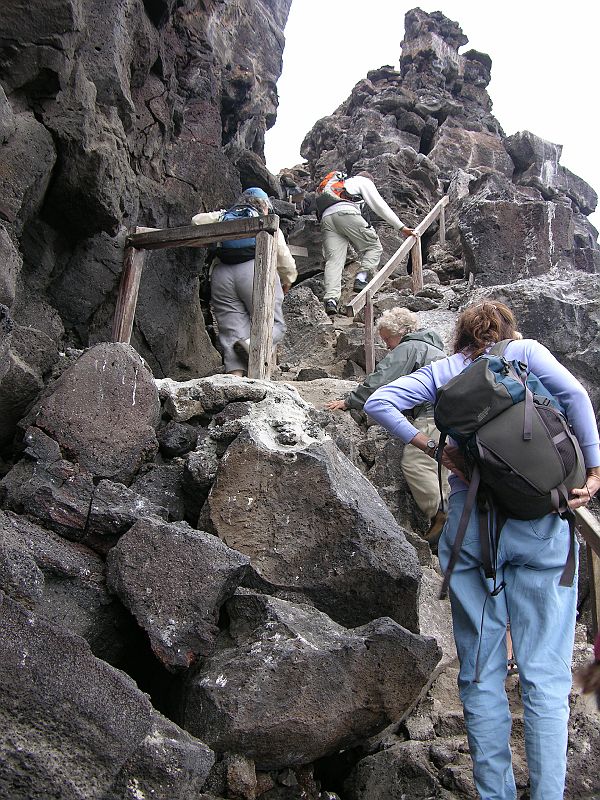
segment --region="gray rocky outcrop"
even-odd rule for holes
[[[168,524],[158,520],[139,520],[110,551],[107,562],[108,585],[132,612],[140,625],[148,633],[153,651],[166,666],[175,669],[188,668],[199,656],[209,653],[218,630],[216,626],[220,607],[233,593],[244,577],[249,559],[226,546],[217,538],[183,524]]]
[[[69,542],[60,536],[31,522],[24,517],[10,512],[0,512],[0,590],[50,622],[60,625],[73,634],[84,637],[95,656],[114,664],[119,662],[125,649],[128,626],[122,607],[109,595],[106,587],[103,560],[89,548]]]
[[[556,266],[595,272],[600,266],[597,232],[585,219],[597,206],[597,193],[584,181],[560,164],[561,147],[524,130],[507,138],[494,116],[487,89],[491,76],[491,57],[474,50],[458,52],[468,40],[457,23],[438,12],[428,13],[416,8],[406,14],[399,69],[386,66],[372,70],[355,86],[350,95],[330,116],[320,119],[306,136],[301,151],[308,163],[292,170],[293,176],[306,192],[313,191],[328,170],[370,171],[387,202],[404,222],[412,226],[422,219],[445,192],[451,201],[446,211],[447,245],[438,246],[435,225],[422,237],[425,258],[446,283],[453,278],[473,274],[478,282],[491,285],[543,273]],[[316,271],[318,255],[311,243],[311,216],[301,217],[290,236],[295,244],[309,246],[311,270]],[[374,220],[387,258],[399,247],[398,235],[391,235],[387,225]],[[488,178],[505,187],[500,196],[482,197],[480,183]]]
[[[159,410],[158,393],[151,375],[142,360],[131,346],[120,344],[100,344],[85,352],[70,369],[63,373],[54,386],[52,392],[41,403],[35,419],[36,426],[55,439],[63,450],[90,472],[99,477],[116,478],[126,482],[136,473],[142,463],[152,458],[159,447],[154,428],[157,423]]]
[[[539,191],[546,200],[558,200],[567,198],[584,214],[589,214],[595,210],[598,200],[597,193],[582,179],[575,175],[559,163],[563,147],[542,139],[528,131],[522,131],[506,139],[505,147],[514,164],[514,182],[520,185],[533,187]]]
[[[17,289],[20,325],[41,302],[60,313],[69,343],[84,346],[110,338],[114,299],[122,266],[122,247],[126,230],[137,225],[163,227],[186,224],[195,211],[217,209],[231,202],[248,179],[278,195],[278,180],[264,167],[264,133],[275,121],[277,103],[276,82],[281,70],[284,27],[292,0],[252,3],[247,0],[199,5],[135,0],[52,0],[42,8],[32,8],[23,0],[10,0],[0,20],[0,137],[4,178],[0,198],[0,219],[13,228],[23,259],[23,282]],[[152,254],[144,271],[133,342],[158,374],[182,377],[211,374],[221,361],[207,338],[198,300],[198,279],[203,255],[176,251]]]
[[[439,657],[436,641],[411,634],[391,620],[383,617],[351,631],[335,624],[325,615],[313,609],[258,595],[243,593],[235,596],[227,605],[231,623],[229,635],[221,638],[214,653],[201,668],[191,675],[187,686],[184,717],[186,729],[205,739],[216,751],[246,752],[261,769],[308,763],[333,751],[352,746],[367,732],[375,732],[407,711],[418,695]],[[301,687],[293,676],[302,674]]]
[[[186,798],[201,790],[215,757],[210,749],[155,711],[148,699],[128,676],[93,656],[84,640],[47,621],[0,592],[0,672],[3,690],[0,700],[0,794],[15,800],[41,800],[51,793],[58,797],[111,799],[140,795],[173,800]]]
[[[352,627],[382,616],[389,616],[410,630],[418,630],[417,602],[419,582],[419,570],[413,549],[374,489],[330,442],[314,443],[307,448],[285,447],[270,449],[252,435],[238,437],[230,446],[221,464],[207,502],[212,527],[228,545],[248,555],[251,560],[252,584],[272,594],[299,601],[307,600],[341,624]]]
[[[600,278],[576,273],[567,277],[555,275],[535,280],[519,281],[512,285],[494,286],[476,293],[477,297],[491,295],[508,303],[515,313],[520,329],[525,337],[538,339],[581,381],[589,394],[596,409],[600,400],[599,384],[600,378],[600,367],[598,356]]]
[[[323,306],[309,286],[300,285],[289,292],[284,301],[285,313],[288,332],[279,349],[279,362],[288,368],[293,367],[300,369],[305,365],[330,365],[333,360],[333,350],[336,340],[335,334],[324,311]]]

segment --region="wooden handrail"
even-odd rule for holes
[[[126,239],[124,264],[113,323],[113,341],[130,343],[132,333],[139,287],[143,268],[145,251],[178,247],[202,247],[215,242],[248,238],[256,238],[256,253],[253,292],[254,301],[250,335],[248,377],[269,380],[272,367],[272,330],[274,317],[276,264],[277,256],[276,235],[279,228],[279,215],[271,214],[266,216],[245,218],[201,225],[195,225],[163,229],[137,227]]]
[[[600,622],[600,524],[587,508],[579,508],[575,510],[576,520],[576,525],[586,544],[588,577],[589,581],[593,628],[594,636],[598,633]]]
[[[346,306],[346,311],[349,316],[353,317],[365,306],[368,290],[372,298],[381,286],[402,260],[411,250],[417,242],[419,237],[423,234],[440,215],[450,200],[445,195],[431,210],[421,222],[414,229],[416,235],[407,238],[383,267],[379,270],[366,287],[359,292]]]
[[[126,246],[138,249],[150,250],[184,246],[189,247],[202,247],[215,242],[256,236],[260,232],[274,233],[279,227],[279,219],[277,215],[272,214],[267,216],[245,218],[236,220],[230,220],[202,225],[194,225],[163,229],[150,229],[140,233],[131,234],[126,240]]]

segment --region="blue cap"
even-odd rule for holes
[[[251,187],[244,190],[242,194],[252,196],[268,201],[269,199],[267,193],[259,187]]]

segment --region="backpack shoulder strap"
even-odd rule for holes
[[[494,355],[503,356],[506,349],[509,343],[514,340],[510,339],[505,339],[493,345],[489,352]]]

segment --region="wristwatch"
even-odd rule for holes
[[[426,452],[429,457],[435,458],[437,454],[437,449],[438,445],[436,441],[432,439],[427,441],[427,448]]]

